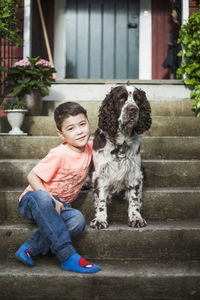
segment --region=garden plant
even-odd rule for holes
[[[183,56],[183,60],[180,67],[177,71],[177,77],[182,78],[186,86],[191,90],[190,97],[196,101],[191,108],[196,112],[197,117],[200,117],[200,3],[199,8],[197,12],[193,12],[188,19],[186,23],[182,25],[180,30],[179,35],[178,43],[181,43],[182,49],[178,54],[178,56]]]

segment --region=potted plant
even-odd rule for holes
[[[27,60],[21,60],[15,63],[8,71],[6,79],[6,87],[4,91],[4,97],[10,94],[15,97],[24,98],[26,105],[30,115],[37,115],[41,113],[42,105],[42,97],[49,95],[49,88],[55,80],[54,80],[52,76],[56,71],[54,67],[52,67],[49,61],[42,59],[38,56],[39,57],[33,58],[27,57]]]
[[[24,119],[25,114],[27,111],[26,105],[24,99],[18,98],[19,97],[15,97],[13,98],[8,98],[3,105],[4,112],[7,114],[7,118],[10,125],[12,129],[10,130],[8,134],[13,135],[27,135],[19,128],[22,126]]]

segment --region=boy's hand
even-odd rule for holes
[[[34,190],[42,190],[47,191],[44,186],[42,181],[41,178],[36,175],[33,170],[31,170],[27,177],[28,180],[30,184]],[[55,203],[55,208],[59,215],[60,215],[62,209],[64,209],[64,205],[61,202],[57,201],[51,194],[51,196]]]
[[[62,209],[64,209],[64,205],[60,202],[56,200],[53,196],[51,196],[55,203],[55,208],[59,215],[60,215]]]
[[[64,209],[64,205],[58,201],[56,199],[56,203],[55,201],[56,205],[56,207],[55,208],[59,215],[60,215],[62,209]]]

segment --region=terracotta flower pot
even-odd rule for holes
[[[42,111],[42,96],[38,89],[34,89],[29,93],[24,96],[24,98],[28,112],[27,115],[36,116],[36,115],[40,115]]]

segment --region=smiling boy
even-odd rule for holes
[[[88,142],[90,135],[90,129],[86,110],[76,102],[67,102],[58,106],[54,113],[54,117],[57,128],[57,133],[64,142],[57,147],[50,150],[46,157],[39,162],[30,172],[27,177],[29,185],[22,194],[19,199],[19,212],[26,218],[34,220],[39,228],[18,250],[15,254],[17,259],[27,265],[34,266],[33,256],[40,254],[45,255],[49,250],[57,256],[61,263],[62,269],[81,273],[94,273],[100,271],[100,267],[87,261],[78,254],[72,244],[72,238],[82,232],[85,227],[85,218],[79,210],[72,208],[71,203],[76,199],[87,176],[92,156],[92,141]]]

